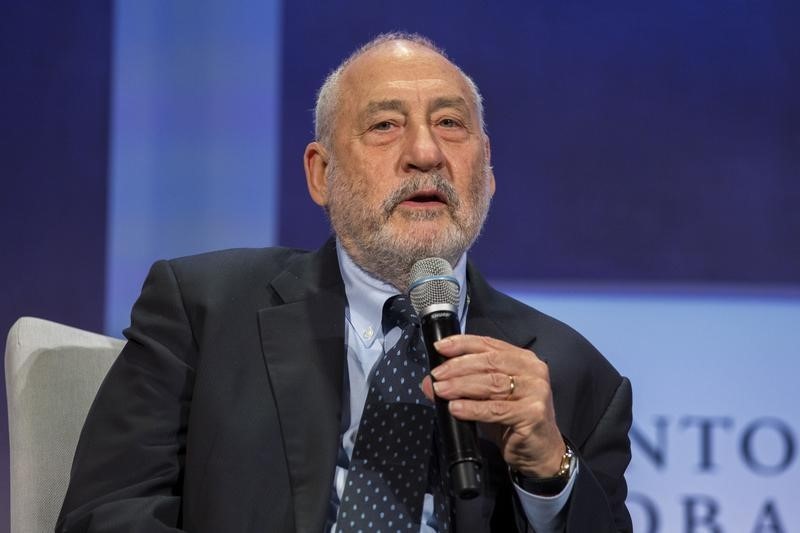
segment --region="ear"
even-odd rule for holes
[[[309,193],[313,201],[320,206],[326,206],[328,201],[328,197],[327,176],[326,172],[329,160],[327,152],[322,144],[316,141],[308,144],[304,153],[304,166]]]
[[[489,187],[491,196],[493,196],[495,192],[496,186],[494,174],[491,164],[491,149],[489,137],[485,135],[484,138],[484,147],[485,159],[487,163],[489,170]]]

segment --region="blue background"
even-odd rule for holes
[[[730,531],[756,531],[767,501],[773,501],[780,531],[800,529],[800,512],[786,496],[799,485],[797,392],[790,376],[800,370],[794,332],[800,322],[800,103],[800,4],[791,1],[549,2],[371,2],[255,1],[172,3],[146,2],[17,3],[6,7],[0,21],[0,177],[0,228],[6,252],[0,266],[0,330],[6,331],[17,316],[33,315],[119,336],[148,267],[153,260],[229,246],[318,246],[330,231],[322,212],[307,198],[300,154],[311,137],[314,93],[326,74],[357,45],[388,29],[418,31],[432,38],[475,79],[484,94],[498,188],[489,222],[471,257],[492,280],[527,302],[578,327],[634,382],[637,432],[629,478],[634,496],[630,506],[640,531],[702,530],[702,516]],[[781,420],[789,433],[762,424],[755,436],[760,463],[782,466],[788,433],[795,448],[784,468],[770,475],[754,472],[741,451],[749,426],[765,419]],[[714,469],[700,467],[698,434],[686,417],[730,418],[713,432]],[[640,442],[656,443],[660,424],[665,427],[664,464],[655,463]],[[0,523],[6,522],[7,498],[1,499]]]

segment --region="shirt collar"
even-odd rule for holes
[[[350,257],[337,239],[336,246],[340,269],[345,288],[347,300],[346,318],[362,344],[368,348],[376,339],[383,337],[381,324],[383,305],[387,299],[400,293],[395,287],[372,276],[359,267]],[[461,288],[459,296],[459,317],[463,317],[466,295],[466,253],[461,256],[454,269],[454,274]]]

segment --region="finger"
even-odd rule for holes
[[[435,380],[439,381],[472,374],[495,373],[510,375],[526,375],[544,377],[548,375],[549,371],[546,364],[539,359],[531,351],[511,346],[510,348],[500,351],[492,349],[476,353],[468,353],[448,360],[434,368],[431,372]]]
[[[515,348],[517,347],[500,340],[489,337],[466,334],[460,334],[447,337],[436,342],[435,347],[444,357],[452,357],[469,353],[477,353],[489,350],[499,350]]]
[[[502,373],[481,373],[479,374],[472,374],[433,383],[433,388],[437,396],[449,400],[460,398],[480,400],[510,400],[513,394],[519,397],[524,393],[521,386],[521,380]]]
[[[515,402],[500,400],[489,400],[485,401],[464,399],[459,399],[448,402],[449,410],[452,415],[460,420],[473,421],[494,424],[501,424],[504,426],[512,426],[523,421],[524,417],[522,410],[518,408]]]
[[[430,376],[426,375],[423,380],[421,384],[422,390],[426,397],[430,400],[434,400],[434,390],[432,386],[432,380]]]
[[[449,411],[455,417],[461,420],[472,421],[489,424],[499,424],[508,428],[512,428],[516,431],[535,431],[535,428],[541,428],[544,422],[555,419],[551,408],[545,400],[520,402],[497,400],[482,401],[478,400],[459,399],[448,402]]]

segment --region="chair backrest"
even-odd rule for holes
[[[15,533],[37,533],[53,530],[65,495],[72,461],[80,432],[89,408],[104,377],[124,345],[124,341],[36,318],[22,317],[11,327],[7,339],[5,360],[10,446],[11,530]]]

